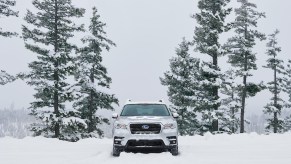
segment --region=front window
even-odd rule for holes
[[[159,104],[127,104],[129,105],[125,105],[121,114],[121,116],[170,116],[170,114],[166,106],[167,105]]]

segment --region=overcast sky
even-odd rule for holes
[[[104,65],[108,68],[109,74],[112,78],[111,92],[117,95],[121,105],[129,98],[136,100],[150,100],[148,101],[163,99],[167,101],[167,88],[161,85],[159,79],[165,71],[169,70],[169,59],[175,55],[175,49],[181,41],[183,36],[190,40],[193,36],[196,21],[189,17],[198,11],[196,7],[199,0],[93,0],[72,0],[76,6],[85,8],[89,11],[79,23],[88,22],[91,15],[91,7],[96,6],[102,19],[107,25],[106,30],[109,38],[113,40],[118,46],[111,49],[110,53],[104,52]],[[279,38],[279,43],[282,48],[282,58],[286,60],[291,57],[291,48],[289,39],[291,38],[291,23],[289,7],[291,6],[291,1],[285,0],[250,0],[258,5],[258,10],[266,12],[267,18],[260,21],[258,25],[260,30],[265,33],[270,34],[277,28],[281,31]],[[10,73],[15,74],[22,71],[28,71],[27,64],[35,58],[36,55],[25,49],[23,40],[16,38],[8,39],[0,38],[0,69],[3,69]],[[25,82],[19,80],[15,82],[4,86],[0,86],[0,109],[8,107],[12,104],[17,108],[27,108],[33,99],[33,89],[25,84]],[[0,18],[0,26],[5,29],[21,32],[21,25],[27,8],[33,11],[35,11],[31,4],[31,0],[17,0],[17,5],[16,9],[20,11],[20,18]],[[266,49],[265,46],[266,42],[258,42],[255,49],[258,54],[258,60],[259,70],[255,72],[255,77],[251,80],[256,81],[266,81],[271,80],[272,76],[271,72],[260,67],[265,64],[266,57],[265,53]],[[254,111],[261,111],[263,107],[268,101],[270,95],[266,90],[253,98],[247,100],[247,112]],[[220,59],[220,65],[226,69],[228,65],[224,63],[224,59]],[[231,6],[237,6],[236,0],[232,0]],[[235,18],[230,15],[229,20]],[[227,36],[221,39],[226,40]],[[193,53],[198,56],[201,54]]]

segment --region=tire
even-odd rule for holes
[[[112,155],[115,157],[119,157],[120,155],[120,150],[114,146],[113,145],[113,150]]]
[[[170,150],[170,151],[173,156],[177,156],[179,154],[178,149],[178,145],[175,146],[175,147]]]

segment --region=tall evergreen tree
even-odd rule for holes
[[[77,8],[71,4],[71,0],[33,0],[32,3],[38,11],[34,13],[28,10],[24,19],[28,25],[23,25],[22,29],[25,42],[25,47],[29,50],[37,54],[37,59],[29,64],[30,72],[23,76],[28,79],[28,84],[35,87],[36,94],[34,94],[36,101],[31,103],[32,115],[33,115],[42,122],[42,126],[35,125],[32,129],[36,135],[45,135],[48,137],[54,137],[62,139],[66,139],[67,131],[67,127],[73,123],[80,124],[82,127],[84,124],[75,119],[76,115],[74,111],[66,111],[65,107],[65,103],[73,100],[72,90],[70,90],[71,86],[67,81],[68,76],[73,74],[75,66],[74,67],[72,51],[76,47],[67,41],[73,37],[75,32],[83,31],[83,25],[78,26],[73,23],[72,18],[78,18],[83,16],[85,9]]]
[[[228,25],[225,22],[226,16],[230,14],[232,8],[225,8],[230,1],[231,0],[198,0],[198,8],[202,11],[192,16],[197,20],[198,25],[195,30],[194,42],[196,46],[196,50],[212,58],[212,61],[205,65],[204,77],[204,81],[208,81],[204,85],[204,89],[205,97],[209,103],[204,104],[201,108],[204,112],[205,115],[202,117],[210,121],[211,125],[209,125],[209,131],[213,132],[218,130],[218,122],[217,117],[218,113],[217,112],[219,108],[220,104],[219,99],[219,85],[215,85],[221,80],[221,74],[220,69],[218,63],[218,57],[222,56],[221,45],[219,41],[220,34],[221,34],[229,29]]]
[[[281,51],[281,47],[278,46],[277,35],[279,34],[279,30],[275,30],[274,34],[269,35],[269,41],[267,44],[268,49],[266,53],[270,58],[267,61],[267,65],[263,67],[271,69],[273,72],[273,79],[272,81],[268,83],[268,87],[269,91],[274,95],[271,99],[272,102],[268,103],[265,107],[265,113],[273,116],[272,118],[268,119],[268,124],[266,128],[269,130],[269,129],[273,129],[274,134],[275,133],[284,131],[283,130],[283,120],[279,118],[283,105],[284,107],[284,102],[280,97],[280,93],[283,89],[283,79],[282,75],[284,74],[284,69],[283,62],[284,61],[277,57]]]
[[[171,107],[179,114],[179,118],[177,119],[179,130],[180,135],[193,135],[199,126],[196,116],[195,106],[198,101],[199,80],[199,67],[200,63],[199,59],[194,58],[190,56],[189,51],[189,43],[184,38],[182,42],[176,50],[176,56],[170,60],[170,70],[165,73],[163,78],[160,78],[162,85],[167,86],[168,90],[167,94],[168,94],[170,102],[175,106]]]
[[[253,96],[262,89],[260,85],[257,85],[253,83],[248,83],[247,80],[248,77],[252,76],[251,70],[256,70],[257,66],[255,62],[256,60],[256,55],[252,50],[256,43],[256,39],[263,40],[265,39],[265,35],[256,30],[257,24],[258,19],[265,17],[265,13],[257,12],[255,9],[257,8],[256,4],[251,3],[247,0],[237,0],[241,5],[239,8],[235,9],[236,18],[233,23],[233,27],[235,31],[236,35],[228,40],[228,43],[224,47],[229,55],[229,60],[227,61],[239,70],[239,76],[243,78],[242,98],[241,103],[240,133],[244,133],[244,123],[245,119],[244,119],[246,99],[249,96]]]
[[[102,64],[102,56],[101,54],[104,49],[109,51],[110,47],[116,45],[110,40],[106,38],[106,33],[103,28],[107,25],[101,22],[96,8],[94,6],[93,11],[93,15],[89,29],[91,35],[87,36],[82,39],[83,44],[87,46],[80,49],[80,54],[77,58],[78,71],[77,72],[77,78],[78,82],[76,86],[80,87],[79,94],[80,96],[78,100],[74,105],[81,114],[81,119],[84,119],[88,127],[86,131],[87,132],[83,132],[83,137],[90,137],[99,135],[99,136],[103,135],[102,130],[97,125],[104,123],[109,123],[109,120],[100,116],[96,114],[97,110],[106,109],[113,110],[112,103],[118,104],[117,98],[113,95],[107,93],[106,90],[110,88],[111,78],[107,74],[107,70]]]
[[[11,9],[11,7],[15,6],[16,5],[16,1],[6,0],[0,0],[0,19],[2,15],[3,16],[8,17],[10,16],[14,16],[18,17],[18,12]],[[7,73],[6,71],[2,70],[0,70],[0,85],[4,85],[15,80],[15,78]],[[0,26],[0,36],[7,37],[16,36],[17,34],[18,33],[6,31],[2,31],[2,29]]]

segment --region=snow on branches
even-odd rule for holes
[[[6,72],[7,71],[0,70],[0,85],[4,85],[8,83],[13,82],[15,79],[15,77],[14,77]]]

